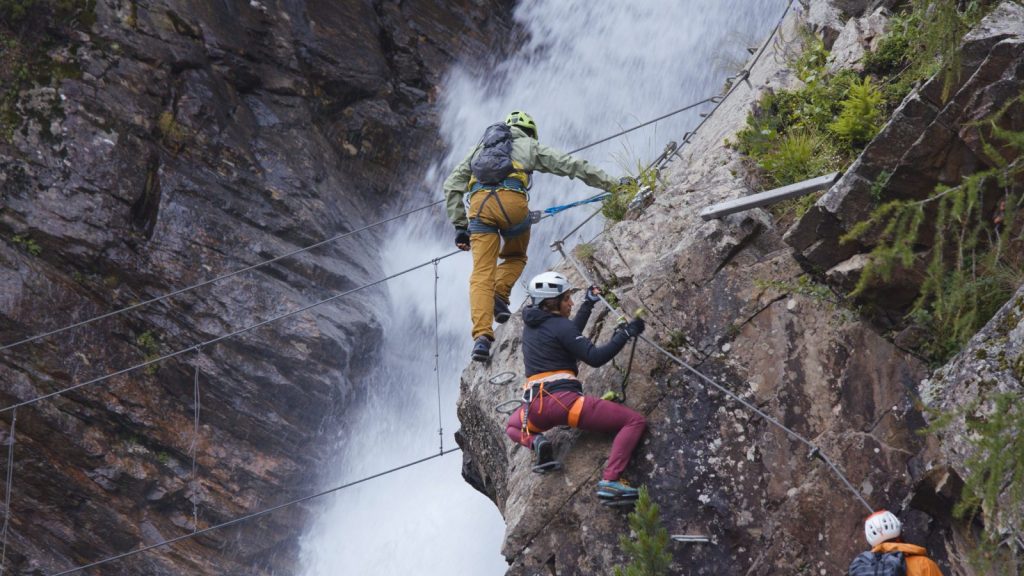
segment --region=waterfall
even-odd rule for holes
[[[487,70],[454,67],[443,87],[441,128],[448,152],[424,177],[424,192],[408,201],[411,208],[441,198],[441,183],[449,171],[479,139],[484,128],[520,108],[535,117],[541,142],[565,152],[720,92],[726,77],[737,72],[749,56],[745,49],[762,43],[788,0],[520,0],[513,16],[529,38],[510,57]],[[302,540],[303,573],[307,576],[442,574],[501,574],[507,566],[499,553],[505,525],[493,504],[461,480],[461,456],[457,452],[339,492],[318,502],[319,515]],[[337,464],[327,484],[335,486],[439,452],[438,386],[435,373],[434,268],[429,266],[389,282],[390,314],[383,322],[385,332],[381,365],[370,380],[359,384],[362,408],[347,418],[346,429],[354,431],[338,448]],[[467,287],[471,263],[467,253],[439,262],[438,313],[441,415],[444,448],[452,448],[458,423],[455,413],[460,373],[468,362],[471,345]],[[615,177],[630,172],[658,155],[669,140],[678,140],[699,121],[699,112],[710,110],[710,104],[579,153]],[[440,208],[415,214],[388,230],[383,251],[385,272],[391,274],[453,250],[453,231]],[[556,262],[547,245],[583,220],[594,208],[587,205],[545,221],[534,229],[524,280]],[[598,192],[578,182],[537,173],[531,195],[531,208],[537,209],[584,198]],[[568,242],[570,246],[599,232],[603,224],[594,221]],[[515,309],[525,294],[518,286],[511,297]]]

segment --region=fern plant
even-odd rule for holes
[[[865,77],[861,82],[853,82],[850,86],[847,98],[842,101],[842,111],[837,119],[829,125],[829,129],[841,139],[854,145],[864,145],[872,139],[880,129],[882,121],[882,106],[884,99],[880,90],[874,85],[869,77]]]
[[[630,563],[625,566],[617,566],[614,571],[615,576],[668,576],[672,558],[669,552],[669,533],[660,523],[660,507],[651,501],[646,487],[641,487],[634,511],[629,514],[629,525],[636,538],[623,535],[620,539],[621,548],[631,557]]]

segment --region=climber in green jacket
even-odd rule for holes
[[[501,125],[490,126],[484,137],[454,169],[444,183],[448,216],[456,231],[455,244],[461,250],[472,250],[473,270],[470,279],[470,302],[474,344],[472,355],[474,360],[485,361],[490,357],[490,345],[494,338],[492,322],[504,323],[510,317],[509,298],[511,290],[526,265],[530,230],[528,201],[533,171],[581,179],[587,185],[610,192],[620,183],[596,166],[539,143],[535,121],[523,111],[512,111],[505,120],[506,129]],[[505,153],[511,160],[510,172],[498,182],[483,183],[474,175],[473,162],[484,151],[490,155],[504,143]],[[504,141],[488,137],[503,131]],[[488,148],[492,142],[497,142],[497,148]]]

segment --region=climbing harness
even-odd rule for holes
[[[497,194],[498,190],[509,190],[524,194],[529,201],[528,187],[518,178],[510,177],[494,185],[487,185],[477,182],[472,185],[469,193],[465,195],[464,200],[468,212],[471,197],[476,193],[482,191],[487,191],[487,195],[481,203],[476,214],[469,219],[468,231],[472,234],[488,233],[499,234],[505,238],[511,238],[519,235],[529,230],[533,222],[529,213],[518,223],[514,224]],[[484,208],[491,199],[496,202],[508,226],[503,228],[484,223],[480,218]]]
[[[571,405],[567,406],[545,389],[545,384],[555,382],[572,380],[578,381],[576,374],[568,369],[538,373],[528,378],[523,387],[524,389],[521,401],[520,416],[523,437],[525,438],[544,431],[529,422],[529,413],[534,399],[540,400],[537,409],[538,414],[543,412],[545,395],[549,397],[560,405],[568,414],[568,427],[577,428],[579,419],[584,403],[584,395],[578,396]]]

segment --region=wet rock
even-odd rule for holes
[[[850,18],[845,25],[832,46],[827,65],[827,70],[832,73],[845,69],[851,68],[859,71],[864,70],[861,61],[866,53],[876,47],[877,43],[886,31],[888,20],[887,10],[880,8],[867,16],[860,18]]]
[[[405,178],[417,182],[435,152],[436,120],[429,106],[436,86],[452,60],[480,58],[509,34],[511,2],[331,2],[100,0],[93,13],[70,24],[28,19],[30,29],[12,31],[0,22],[1,35],[42,43],[64,73],[19,93],[17,124],[0,145],[0,343],[11,341],[147,300],[381,219],[403,198],[379,195]],[[317,491],[322,457],[341,433],[354,385],[375,361],[384,292],[368,290],[188,354],[50,399],[18,416],[18,465],[7,566],[12,572],[59,571],[190,530],[193,501],[200,507],[200,527]],[[7,406],[211,340],[381,277],[379,243],[363,238],[332,245],[2,354],[0,405]],[[166,547],[95,570],[97,574],[293,574],[304,511],[294,508],[237,528],[227,555],[219,535],[195,540],[186,555]],[[193,384],[198,377],[201,391],[201,432],[195,439]],[[183,488],[190,474],[194,442],[199,489]]]
[[[841,10],[835,6],[831,0],[810,0],[807,11],[807,23],[813,32],[819,35],[823,42],[826,50],[831,50],[840,33],[844,28],[844,24]]]
[[[936,419],[945,418],[938,432],[938,439],[922,457],[936,463],[935,469],[921,474],[920,486],[914,496],[934,508],[960,498],[964,479],[978,472],[969,462],[978,455],[978,434],[970,429],[970,422],[984,422],[992,418],[997,398],[1003,394],[1018,399],[1024,390],[1024,285],[1014,295],[948,364],[938,370],[922,383],[921,397]],[[1006,534],[1019,528],[1019,505],[1013,503],[1010,484],[997,482],[996,501],[1002,508],[1001,513],[986,506],[979,511],[981,520],[994,532]],[[965,553],[965,543],[977,537],[968,525],[957,523],[957,538],[948,543],[953,553]]]

